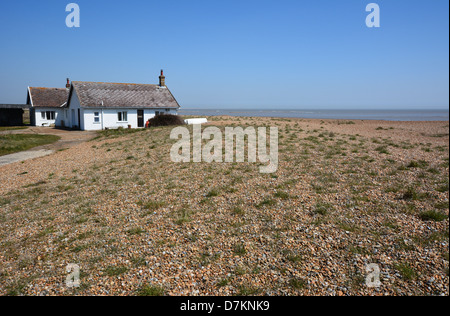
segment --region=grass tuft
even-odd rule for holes
[[[423,221],[431,221],[440,222],[448,218],[449,217],[445,214],[444,213],[433,210],[429,210],[431,211],[426,211],[421,213],[419,216]]]
[[[158,286],[149,285],[145,285],[136,292],[137,296],[152,296],[157,297],[164,296],[166,292],[167,291],[163,288]]]

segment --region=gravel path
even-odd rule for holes
[[[449,228],[448,224],[449,122],[391,122],[213,117],[209,119],[211,126],[279,126],[279,168],[276,174],[259,174],[259,163],[172,163],[168,154],[175,141],[169,139],[171,128],[161,128],[121,135],[112,135],[79,144],[48,156],[0,167],[0,294],[7,295],[368,295],[449,295]],[[82,285],[74,290],[65,286],[68,264],[79,265]],[[376,264],[380,271],[380,286],[372,288],[366,285],[369,264]]]

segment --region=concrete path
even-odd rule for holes
[[[0,156],[0,166],[23,161],[48,155],[56,151],[66,149],[74,146],[80,143],[88,141],[97,135],[95,131],[75,131],[51,128],[49,127],[30,127],[25,130],[18,130],[4,131],[0,132],[0,135],[11,134],[30,134],[53,135],[61,137],[61,139],[54,143],[36,147],[26,151],[10,154],[11,155]]]
[[[31,150],[12,154],[3,156],[0,156],[0,166],[1,166],[17,162],[25,161],[26,160],[40,157],[48,155],[53,153],[55,151],[51,150],[48,150],[43,149],[39,150]]]

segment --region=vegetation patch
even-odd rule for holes
[[[19,130],[23,130],[28,128],[29,127],[23,126],[11,126],[13,127],[7,126],[0,126],[0,132],[2,131]]]
[[[99,131],[99,136],[93,139],[94,140],[96,140],[102,137],[106,137],[106,138],[110,137],[112,138],[125,135],[138,133],[144,131],[144,129],[126,129],[122,127],[120,127],[116,129],[107,129],[103,131]]]
[[[104,271],[107,276],[117,276],[126,273],[128,270],[128,268],[124,266],[108,266]]]
[[[0,135],[0,156],[6,155],[14,153],[28,150],[32,148],[44,145],[53,143],[59,140],[60,137],[53,135],[47,135],[25,134],[10,134],[6,135]]]
[[[157,286],[149,285],[145,285],[137,291],[137,296],[154,296],[158,297],[160,296],[164,296],[166,291],[164,288]]]
[[[247,251],[244,244],[242,243],[238,243],[234,245],[233,250],[234,254],[240,256],[246,255]]]
[[[443,213],[438,211],[437,211],[432,210],[423,212],[420,214],[420,218],[424,221],[433,221],[440,222],[448,218],[448,216],[447,215]]]
[[[404,280],[415,280],[418,276],[417,272],[407,263],[403,262],[395,265],[395,269],[399,272]]]
[[[324,216],[328,214],[329,210],[330,210],[334,207],[331,204],[322,202],[318,202],[320,203],[317,203],[313,211],[314,214],[316,214]]]
[[[296,278],[294,278],[289,281],[289,285],[293,288],[299,290],[305,288],[306,284],[305,280]]]
[[[428,193],[423,193],[417,192],[415,188],[411,187],[409,187],[404,194],[403,193],[402,199],[407,201],[422,200],[426,199],[430,196],[429,195]]]

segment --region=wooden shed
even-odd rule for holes
[[[29,105],[13,104],[0,104],[0,126],[19,126],[23,125],[23,117],[24,109],[29,108],[31,107]]]

